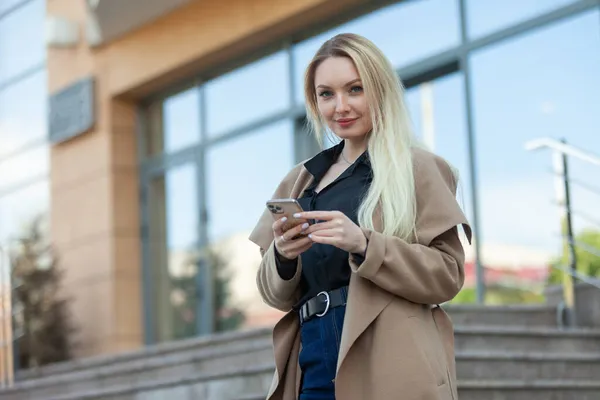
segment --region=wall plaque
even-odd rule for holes
[[[95,125],[95,83],[93,77],[88,77],[76,82],[69,86],[51,95],[49,99],[49,139],[51,144],[58,144],[87,132]]]

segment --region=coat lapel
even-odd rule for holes
[[[383,291],[370,281],[352,273],[351,277],[348,294],[347,308],[341,340],[337,365],[338,373],[346,356],[354,343],[383,310],[393,300],[393,295],[387,291]],[[381,230],[380,221],[380,211],[376,209],[374,217],[374,226],[375,230]]]
[[[276,370],[275,375],[269,393],[269,397],[275,393],[277,390],[285,388],[279,385],[283,377],[285,381],[289,381],[294,375],[294,380],[297,380],[294,373],[291,377],[289,373],[294,368],[290,368],[291,364],[297,364],[297,355],[295,355],[294,346],[297,345],[299,333],[299,321],[297,315],[294,311],[290,311],[277,323],[273,329],[274,354]]]
[[[337,367],[337,371],[339,371],[343,363],[346,356],[355,342],[360,336],[393,299],[393,295],[376,287],[373,283],[355,274],[351,276],[348,295],[347,310],[345,317],[339,352]]]

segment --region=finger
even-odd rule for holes
[[[338,239],[337,236],[320,236],[312,234],[309,238],[315,243],[325,244],[334,245],[334,246],[338,243]]]
[[[309,237],[327,237],[340,236],[341,233],[339,228],[334,228],[332,229],[326,229],[317,231],[309,234]]]
[[[337,219],[329,221],[315,224],[309,226],[305,231],[306,234],[310,234],[314,232],[320,231],[322,230],[333,229],[342,225],[343,221],[340,219]]]
[[[305,251],[313,245],[312,240],[307,237],[289,242],[279,246],[278,250],[283,256],[287,258],[292,259],[296,258],[299,254]]]
[[[310,219],[317,220],[321,220],[328,221],[333,219],[343,214],[338,211],[308,211],[294,214],[294,218],[298,218],[310,220]]]
[[[310,226],[306,223],[299,225],[284,232],[282,236],[285,241],[289,241],[293,240],[293,238],[302,233],[305,229],[309,227]]]
[[[312,247],[313,243],[313,242],[309,240],[305,245],[299,248],[294,251],[297,255],[299,255],[303,253]]]
[[[307,237],[303,237],[287,244],[285,247],[285,251],[289,253],[290,252],[295,252],[300,250],[307,246],[312,245],[312,241],[311,239]]]
[[[287,221],[287,217],[283,217],[283,218],[277,220],[273,223],[272,228],[276,236],[282,236],[283,234],[282,228],[284,223]]]

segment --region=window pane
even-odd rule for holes
[[[7,189],[32,179],[40,177],[44,177],[48,174],[49,168],[49,148],[45,144],[32,150],[28,150],[27,152],[18,154],[9,158],[0,159],[0,194]]]
[[[206,103],[209,136],[213,137],[242,125],[281,111],[286,110],[289,106],[289,88],[287,52],[280,52],[243,67],[207,83],[206,88]]]
[[[165,152],[175,152],[196,143],[200,140],[200,118],[199,114],[200,106],[200,99],[199,90],[196,86],[186,91],[179,93],[149,107],[149,155],[155,155]]]
[[[21,73],[43,62],[45,58],[44,28],[45,8],[45,2],[42,0],[36,0],[28,3],[14,12],[8,15],[0,21],[0,66],[0,84]]]
[[[431,151],[446,159],[452,166],[458,170],[459,180],[457,191],[457,199],[469,221],[473,221],[468,148],[468,139],[466,123],[466,108],[464,98],[464,77],[462,73],[455,73],[417,86],[407,90],[406,99],[417,137],[424,142]],[[473,254],[469,246],[465,246],[468,253],[466,270],[467,268],[466,285],[470,287],[474,283]]]
[[[566,138],[568,142],[600,154],[599,115],[597,108],[600,100],[600,33],[598,29],[599,11],[593,11],[534,32],[478,53],[472,57],[474,114],[477,143],[481,226],[478,238],[482,242],[483,262],[489,268],[516,270],[523,275],[528,270],[545,270],[551,258],[559,254],[561,248],[556,236],[561,226],[558,210],[552,203],[554,196],[553,178],[549,172],[551,168],[551,154],[547,151],[527,152],[523,145],[529,140],[541,137]],[[598,198],[586,200],[574,187],[573,198],[582,211],[598,214]],[[597,170],[588,166],[573,170],[574,177],[589,183],[597,182]],[[576,230],[590,225],[580,220]]]
[[[220,303],[216,305],[219,318],[217,329],[222,330],[244,328],[274,323],[281,315],[264,305],[256,289],[254,276],[260,263],[260,255],[258,249],[248,239],[249,234],[265,209],[265,203],[271,196],[280,181],[289,171],[294,163],[292,122],[286,120],[213,147],[207,152],[207,188],[209,220],[209,238],[212,250],[218,258],[217,275],[223,280],[221,286],[227,285],[230,293],[228,298],[221,297]],[[264,156],[265,146],[271,146],[278,150],[268,152],[268,157]]]
[[[49,206],[49,192],[48,181],[45,179],[22,188],[15,192],[8,193],[0,197],[0,243],[5,243],[21,236],[29,225],[37,218],[47,214]]]
[[[471,192],[468,150],[468,142],[466,122],[466,108],[464,100],[464,77],[462,73],[455,73],[420,85],[408,90],[406,98],[417,137],[425,143],[430,150],[444,158],[460,172],[460,185],[458,194],[464,204],[468,218],[472,220],[472,211],[469,193]],[[462,197],[460,191],[464,192]]]
[[[6,12],[13,7],[17,6],[20,3],[22,3],[26,0],[0,0],[0,15],[5,12]]]
[[[197,301],[196,278],[198,212],[196,168],[189,164],[168,170],[163,177],[153,180],[151,188],[150,211],[150,246],[154,289],[153,298],[156,317],[156,338],[160,341],[178,339],[196,335],[196,305]]]
[[[46,136],[47,117],[46,76],[45,71],[41,71],[11,86],[0,92],[0,157],[14,152],[25,145],[38,140],[44,140]]]
[[[467,8],[468,31],[470,37],[479,37],[538,16],[574,2],[574,0],[493,0],[484,1],[478,0],[466,0]]]
[[[460,40],[460,27],[457,0],[420,0],[409,2],[402,2],[386,7],[347,23],[325,33],[298,44],[294,49],[294,58],[295,72],[294,83],[296,91],[296,100],[300,103],[304,102],[303,83],[304,73],[308,64],[322,43],[338,33],[355,33],[364,36],[372,41],[383,51],[393,64],[397,68],[410,64],[449,48],[458,44]]]

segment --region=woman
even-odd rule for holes
[[[420,148],[413,139],[400,83],[392,66],[380,50],[365,38],[351,34],[341,34],[324,43],[307,68],[305,83],[308,118],[321,141],[327,128],[342,140],[340,144],[295,167],[283,180],[272,198],[297,198],[305,211],[293,217],[309,221],[287,231],[282,231],[283,219],[274,222],[269,212],[265,212],[249,238],[260,246],[263,257],[257,276],[258,288],[266,304],[288,313],[278,322],[273,331],[276,371],[268,398],[280,400],[388,400],[445,400],[457,398],[452,323],[438,304],[451,300],[461,289],[464,279],[464,253],[458,234],[458,225],[462,225],[470,241],[471,233],[467,221],[455,199],[457,181],[452,170],[444,160]]]

